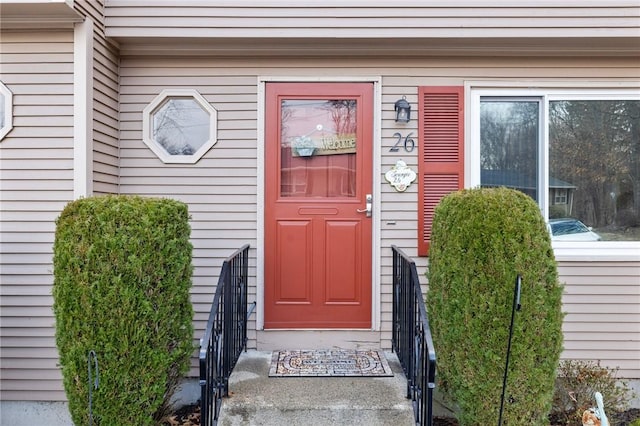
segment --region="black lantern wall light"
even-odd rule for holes
[[[401,123],[408,123],[410,120],[411,109],[411,105],[407,101],[405,96],[401,97],[403,98],[395,102],[395,107],[394,105],[395,113],[395,117],[396,115],[395,121]]]

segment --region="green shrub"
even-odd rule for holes
[[[99,374],[99,388],[91,392],[94,425],[147,425],[157,423],[164,414],[171,394],[188,368],[193,348],[192,307],[189,296],[192,274],[190,232],[187,206],[177,201],[125,196],[105,196],[78,200],[67,205],[57,221],[54,249],[54,310],[56,321],[56,338],[65,389],[72,418],[76,426],[89,424],[89,400],[88,353],[93,350],[97,355]]]
[[[614,413],[626,410],[633,393],[625,381],[620,381],[617,377],[617,370],[601,366],[599,362],[574,360],[563,360],[560,364],[558,371],[551,415],[558,424],[577,426],[582,426],[582,416],[585,410],[596,405],[594,397],[595,392],[600,392],[603,396],[605,411],[610,418]]]
[[[561,298],[562,292],[548,232],[538,207],[531,198],[517,191],[503,188],[463,190],[446,196],[436,208],[433,222],[428,273],[429,290],[427,294],[428,312],[438,360],[438,375],[441,388],[460,408],[459,420],[462,425],[494,424],[498,422],[515,282],[518,273],[522,276],[521,311],[516,312],[503,418],[504,425],[534,424],[545,424],[551,407],[555,375],[562,347],[562,327]]]

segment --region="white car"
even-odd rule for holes
[[[584,223],[576,219],[570,218],[565,218],[561,219],[551,219],[549,222],[549,226],[551,234],[552,240],[557,241],[600,241],[601,237],[597,233],[593,232],[591,227],[587,227]]]

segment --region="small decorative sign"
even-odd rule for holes
[[[403,160],[398,160],[393,168],[385,173],[385,179],[399,192],[404,192],[415,179],[416,179],[417,175],[411,168],[409,168]]]
[[[322,124],[318,124],[313,131],[305,135],[295,137],[292,144],[293,148],[292,152],[294,157],[305,157],[342,154],[352,153],[356,153],[356,133],[346,133],[336,134],[326,131]],[[322,133],[310,136],[318,131]]]

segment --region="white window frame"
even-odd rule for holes
[[[7,134],[13,129],[13,96],[12,92],[8,89],[4,83],[0,81],[0,92],[4,97],[4,126],[0,130],[0,141],[2,141]]]
[[[486,82],[465,82],[465,117],[467,117],[465,136],[465,188],[480,187],[480,101],[482,97],[503,98],[539,98],[541,103],[541,134],[542,142],[539,147],[539,172],[540,199],[539,204],[545,220],[548,220],[549,195],[547,171],[549,167],[548,149],[549,131],[548,127],[549,117],[549,102],[559,100],[640,100],[640,82],[603,82],[590,84],[571,82],[536,82],[490,81]],[[559,242],[553,241],[552,245],[557,260],[576,261],[640,261],[640,241]]]
[[[217,110],[199,93],[194,89],[165,89],[148,104],[143,111],[143,142],[165,163],[194,164],[200,160],[217,142]],[[153,138],[153,125],[152,114],[164,103],[165,99],[175,97],[190,97],[199,104],[208,115],[210,120],[209,138],[193,155],[171,155],[158,143]]]

